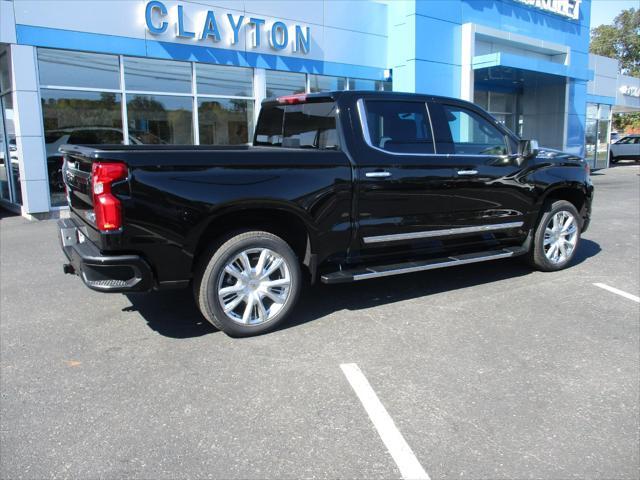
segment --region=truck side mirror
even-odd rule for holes
[[[537,140],[520,140],[518,149],[518,153],[520,157],[524,159],[535,158],[539,153],[539,146]]]

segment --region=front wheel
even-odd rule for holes
[[[613,164],[617,164],[619,160],[613,155],[613,152],[610,152],[609,159],[610,157],[610,163]]]
[[[200,269],[195,278],[194,291],[199,308],[206,319],[219,329],[232,336],[248,336],[266,332],[283,322],[293,308],[299,295],[301,282],[300,264],[294,252],[286,242],[277,236],[264,231],[250,231],[233,235],[203,258]]]
[[[540,271],[556,271],[567,267],[575,255],[580,239],[580,233],[579,214],[574,205],[567,201],[559,200],[552,203],[547,203],[545,210],[536,228],[529,258],[532,265]]]

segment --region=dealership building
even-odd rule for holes
[[[58,146],[67,143],[88,143],[229,145],[250,143],[261,101],[266,97],[332,90],[377,90],[425,93],[468,99],[490,111],[498,120],[522,137],[539,139],[540,144],[584,155],[595,168],[607,167],[611,114],[615,111],[640,111],[640,80],[619,75],[617,61],[588,54],[591,0],[192,0],[175,1],[165,0],[0,0],[0,204],[28,216],[47,217],[67,209]]]

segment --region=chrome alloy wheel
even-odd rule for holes
[[[281,311],[289,296],[291,289],[291,280],[289,268],[283,257],[274,251],[264,248],[252,248],[239,253],[225,266],[219,279],[217,291],[220,304],[226,315],[235,322],[244,325],[257,325],[265,323],[271,320]]]
[[[560,264],[566,262],[572,255],[578,240],[578,226],[577,221],[573,214],[565,210],[560,210],[550,220],[545,228],[543,248],[546,258],[554,264]]]

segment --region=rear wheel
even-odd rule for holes
[[[296,303],[300,291],[301,277],[299,262],[295,254],[285,241],[271,233],[260,231],[251,231],[235,234],[221,243],[219,248],[212,247],[209,255],[205,255],[196,278],[195,289],[196,300],[203,315],[215,326],[231,336],[248,336],[266,332],[284,321]]]
[[[547,203],[545,210],[537,226],[529,258],[531,264],[536,268],[542,271],[556,271],[567,267],[575,255],[580,239],[580,233],[579,214],[574,205],[567,201],[559,200],[552,203]]]

